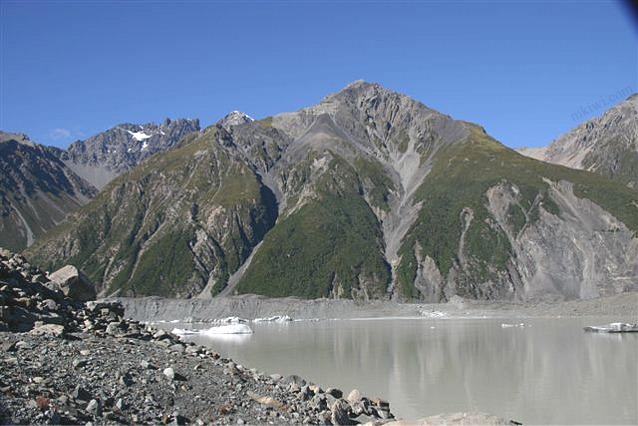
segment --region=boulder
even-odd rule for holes
[[[350,418],[351,408],[347,401],[341,399],[337,399],[334,403],[331,408],[331,421],[333,425],[351,425],[356,423]]]
[[[163,370],[163,374],[170,380],[174,380],[175,378],[175,373],[173,368],[169,367]]]
[[[336,388],[328,388],[325,393],[330,395],[335,398],[338,399],[342,398],[343,394],[344,393],[340,390]]]
[[[347,401],[352,404],[361,400],[362,396],[359,390],[355,389],[353,389],[347,397]]]
[[[94,286],[88,278],[80,271],[76,267],[71,265],[67,265],[51,274],[49,278],[55,283],[58,284],[62,292],[71,299],[84,302],[96,299],[96,291]]]
[[[44,324],[34,327],[30,332],[30,334],[35,335],[48,335],[56,337],[60,337],[64,335],[65,329],[63,325],[53,324]]]

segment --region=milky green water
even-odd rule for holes
[[[598,424],[638,424],[638,333],[609,335],[583,332],[582,326],[609,322],[614,319],[579,318],[575,319],[453,319],[439,320],[405,319],[341,320],[279,324],[250,324],[255,334],[192,338],[245,365],[268,373],[297,374],[324,387],[337,387],[347,392],[355,387],[367,396],[378,396],[390,401],[392,410],[399,417],[412,419],[445,412],[482,411],[525,423]],[[522,323],[524,327],[502,328],[501,323]]]

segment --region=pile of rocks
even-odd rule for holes
[[[210,349],[184,342],[171,333],[124,318],[124,308],[116,301],[84,301],[95,294],[89,281],[76,268],[68,267],[50,275],[32,266],[22,257],[0,249],[0,424],[152,423],[195,424],[280,424],[285,423],[330,424],[385,423],[394,418],[386,401],[364,397],[355,389],[345,397],[342,391],[332,388],[326,390],[297,376],[268,375],[242,366]]]

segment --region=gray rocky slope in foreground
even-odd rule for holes
[[[157,155],[110,183],[95,200],[75,214],[72,222],[57,229],[28,252],[40,263],[54,269],[70,261],[82,268],[98,286],[101,295],[187,297],[254,293],[274,297],[381,299],[445,302],[455,295],[470,299],[526,301],[576,299],[610,295],[638,289],[638,192],[596,174],[574,170],[527,158],[497,142],[478,126],[446,116],[409,97],[367,82],[355,82],[312,107],[255,121],[237,113],[200,133],[187,136],[173,149]]]
[[[638,188],[638,94],[634,94],[625,100],[607,111],[601,116],[585,122],[554,141],[548,147],[536,148],[523,148],[518,150],[523,154],[540,160],[573,168],[591,171],[616,180],[633,188]]]
[[[78,288],[88,285],[78,271],[50,274],[59,281],[51,281],[48,274],[31,265],[21,256],[0,249],[0,424],[161,424],[356,424],[360,422],[378,425],[388,423],[394,418],[386,401],[365,397],[355,390],[346,395],[334,388],[324,389],[297,376],[266,375],[221,357],[215,351],[180,341],[176,336],[132,320],[124,319],[124,310],[119,303],[94,301],[81,302],[68,296]]]

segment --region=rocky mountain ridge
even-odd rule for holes
[[[634,188],[638,188],[638,94],[634,94],[622,102],[608,110],[601,116],[588,121],[578,126],[554,141],[548,147],[536,148],[525,148],[518,150],[523,154],[540,160],[573,168],[591,171],[615,180]]]
[[[0,221],[0,244],[13,249],[20,249],[27,247],[53,227],[63,222],[68,214],[90,201],[107,182],[158,152],[170,149],[185,135],[199,131],[199,120],[167,119],[160,125],[151,123],[143,125],[122,124],[83,141],[74,142],[67,150],[37,144],[23,134],[0,132],[0,167],[0,196],[3,200]]]
[[[127,123],[121,124],[82,141],[77,141],[71,144],[68,149],[59,153],[60,157],[70,169],[89,182],[99,190],[105,186],[110,180],[131,169],[147,158],[159,152],[170,149],[185,136],[192,132],[196,132],[200,130],[198,119],[181,119],[173,120],[166,118],[162,124],[149,123],[141,125]]]
[[[590,298],[638,288],[638,192],[591,173],[563,168],[526,158],[492,139],[481,127],[443,115],[406,96],[388,90],[379,85],[359,81],[311,107],[258,120],[225,121],[185,138],[173,149],[156,156],[107,185],[97,199],[75,214],[71,225],[60,227],[30,251],[40,262],[54,267],[70,258],[99,283],[101,294],[178,296],[185,297],[251,293],[280,297],[377,299],[445,301],[455,295],[475,299],[505,299],[510,300]]]

